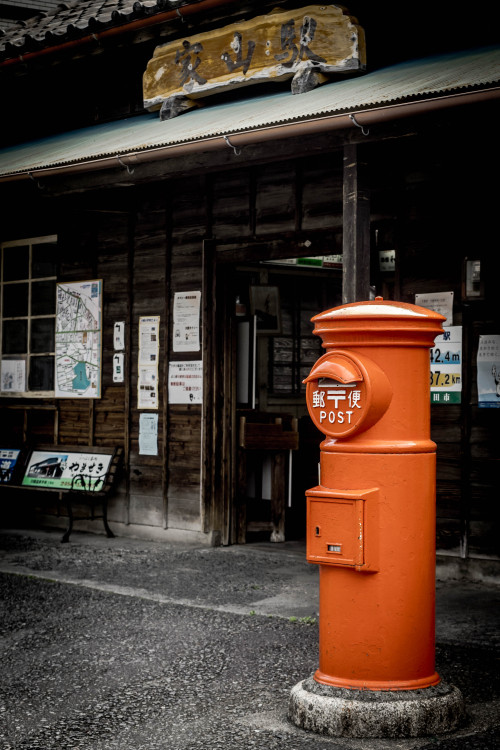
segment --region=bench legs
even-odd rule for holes
[[[115,536],[108,524],[107,517],[107,498],[104,498],[102,505],[103,520],[103,524],[108,538],[114,538]]]
[[[68,492],[66,499],[66,505],[68,517],[68,526],[61,539],[61,543],[67,543],[72,532],[74,519],[72,507],[71,497]],[[107,498],[103,498],[102,503],[102,519],[107,538],[115,538],[115,536],[108,524],[107,517]],[[92,506],[92,515],[86,518],[93,520],[96,518],[93,513],[93,503]]]
[[[66,530],[61,539],[61,543],[68,543],[70,535],[72,531],[73,525],[73,515],[71,501],[67,495],[66,498],[66,505],[68,517],[68,525]]]

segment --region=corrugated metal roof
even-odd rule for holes
[[[100,125],[5,149],[0,151],[0,175],[5,175],[123,155],[147,150],[199,141],[201,150],[205,139],[257,130],[280,124],[300,122],[337,114],[359,111],[402,102],[417,101],[434,96],[442,97],[452,93],[472,91],[497,86],[500,82],[500,46],[403,63],[356,78],[327,84],[305,94],[295,95],[285,92],[210,106],[209,99],[205,108],[190,111],[172,120],[160,121],[158,113],[148,114],[112,123]]]

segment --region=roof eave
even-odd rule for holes
[[[500,98],[500,86],[495,85],[486,89],[451,93],[430,98],[395,103],[353,111],[331,114],[293,122],[273,124],[251,130],[218,135],[182,143],[168,144],[151,148],[126,152],[116,152],[102,157],[27,170],[0,175],[0,183],[46,178],[114,169],[121,167],[130,170],[139,164],[157,161],[204,152],[233,148],[236,153],[245,146],[288,138],[319,134],[336,130],[360,128],[367,134],[367,129],[374,125],[414,116],[427,114],[461,106],[493,101]]]

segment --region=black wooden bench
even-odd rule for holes
[[[20,450],[14,466],[5,459],[2,464],[1,458],[11,452],[0,447],[0,488],[7,490],[57,494],[57,503],[65,502],[69,522],[61,541],[68,542],[75,520],[92,520],[102,519],[106,535],[111,538],[115,537],[107,522],[107,507],[109,494],[116,485],[123,458],[123,448],[119,447],[82,446],[60,445],[54,446],[40,445],[32,448]],[[89,515],[75,516],[73,508],[83,504],[89,507]],[[95,508],[100,505],[101,513],[97,514]]]

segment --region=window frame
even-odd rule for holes
[[[53,281],[56,285],[58,280],[57,271],[54,276],[33,277],[33,247],[42,244],[57,244],[59,236],[52,234],[5,241],[0,243],[0,360],[25,360],[25,391],[8,391],[0,390],[0,398],[54,398],[55,390],[29,390],[29,380],[31,359],[37,357],[52,357],[55,365],[55,338],[56,310],[55,305],[53,314],[32,315],[31,311],[32,301],[32,284],[45,281]],[[4,249],[18,246],[29,246],[29,259],[28,278],[17,279],[9,281],[4,281]],[[3,325],[5,320],[27,320],[27,351],[22,354],[3,354]],[[28,283],[28,307],[26,315],[3,316],[4,287],[16,283]],[[31,341],[31,324],[32,320],[53,318],[54,324],[54,343],[52,351],[33,353]]]

